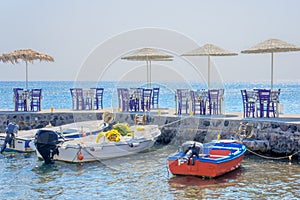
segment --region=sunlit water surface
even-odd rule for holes
[[[43,101],[42,104],[42,110],[48,110],[52,107],[55,109],[72,109],[72,101],[70,92],[70,88],[77,87],[87,88],[94,87],[103,87],[104,89],[103,104],[104,108],[118,107],[117,93],[116,88],[119,87],[145,87],[142,82],[136,82],[132,81],[128,82],[113,82],[109,81],[91,82],[54,81],[29,81],[29,89],[36,88],[42,88]],[[250,90],[254,88],[269,88],[269,82],[260,83],[250,82],[228,82],[216,87],[225,89],[224,106],[226,112],[243,112],[243,107],[241,93],[240,89],[245,89]],[[274,89],[281,88],[280,102],[283,106],[283,112],[286,114],[300,114],[300,106],[299,102],[300,96],[299,89],[300,91],[300,82],[281,82],[274,85]],[[185,88],[197,90],[207,89],[207,86],[201,83],[195,82],[187,84],[183,82],[161,82],[152,84],[152,87],[160,87],[159,100],[159,106],[162,108],[175,108],[174,98],[175,90],[178,88]],[[19,87],[24,88],[25,83],[20,81],[0,81],[0,110],[14,110],[13,95],[13,88]]]
[[[235,171],[215,179],[205,179],[197,177],[181,176],[174,176],[168,172],[167,167],[166,160],[169,155],[176,151],[176,147],[170,145],[166,146],[156,146],[151,150],[131,156],[98,162],[79,164],[74,164],[57,162],[53,165],[44,165],[43,162],[37,159],[35,153],[29,154],[10,154],[0,155],[1,164],[0,169],[1,172],[0,199],[36,199],[296,199],[300,198],[300,163],[294,162],[262,159],[255,156],[247,155],[243,161],[241,167]]]

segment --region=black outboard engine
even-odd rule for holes
[[[184,160],[186,160],[188,161],[188,165],[194,165],[194,158],[197,157],[195,158],[199,157],[199,153],[200,155],[203,151],[203,144],[199,142],[192,141],[188,141],[182,144],[182,151],[185,153]],[[192,163],[190,163],[190,159],[192,158]]]
[[[35,136],[35,138],[34,142],[37,149],[39,153],[40,153],[44,160],[45,164],[52,164],[54,163],[53,159],[54,155],[59,154],[58,147],[58,145],[60,142],[58,138],[58,134],[55,132],[51,130],[38,130]]]
[[[6,129],[6,135],[5,140],[1,148],[0,154],[1,153],[6,149],[7,144],[9,144],[9,146],[14,148],[15,146],[15,140],[14,140],[16,136],[17,132],[18,134],[19,127],[18,125],[11,122],[12,123],[9,123]]]

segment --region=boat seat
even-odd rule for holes
[[[210,156],[214,156],[217,155],[215,156],[219,155],[226,156],[230,154],[232,152],[229,150],[225,150],[217,149],[213,149],[209,152]]]
[[[210,155],[207,157],[211,158],[215,158],[215,159],[227,157],[229,155]]]

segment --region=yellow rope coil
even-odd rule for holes
[[[97,135],[96,139],[96,143],[98,143],[101,137],[105,136],[110,142],[119,142],[121,138],[121,134],[119,133],[120,132],[114,129],[111,130],[106,132],[102,132]]]

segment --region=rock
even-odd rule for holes
[[[224,125],[226,128],[229,124],[229,121],[227,120],[224,121]]]
[[[212,122],[212,123],[214,127],[218,127],[222,122],[222,120],[216,120]]]
[[[293,133],[297,131],[297,126],[295,125],[291,125],[290,128],[291,132]]]
[[[289,129],[289,125],[287,124],[280,124],[280,129],[283,131],[287,131]]]
[[[199,142],[203,143],[205,139],[207,132],[208,131],[203,131],[196,133],[193,140]]]
[[[253,151],[266,152],[270,151],[271,150],[269,142],[266,140],[244,140],[244,143],[247,147],[248,148]]]
[[[205,121],[204,120],[203,125],[207,127],[208,126],[210,126],[210,121]]]
[[[279,124],[275,123],[272,123],[271,126],[274,130],[275,129],[279,127]]]

